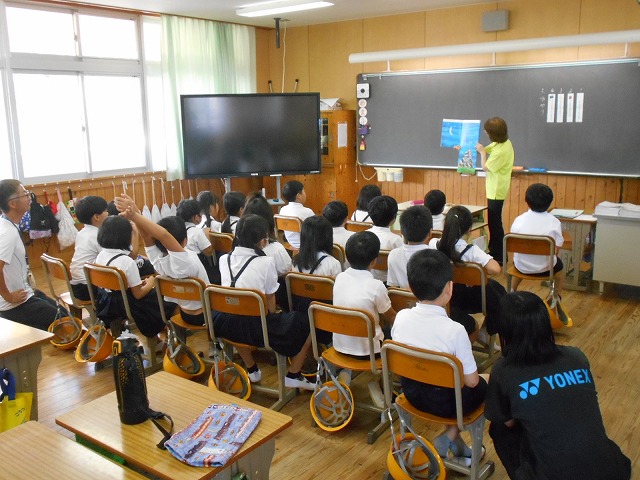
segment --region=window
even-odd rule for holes
[[[9,134],[6,120],[4,98],[4,93],[2,83],[0,81],[0,115],[0,140],[0,158],[8,159],[4,161],[0,161],[0,179],[15,178],[12,171],[11,162],[11,156],[9,140]]]
[[[138,48],[136,38],[136,22],[131,19],[126,19],[102,17],[90,15],[79,15],[80,36],[82,48],[82,56],[89,57],[117,58],[126,59],[139,59]]]
[[[75,47],[73,17],[70,12],[56,12],[22,8],[7,7],[7,19],[10,48],[11,52],[63,55],[76,55]]]

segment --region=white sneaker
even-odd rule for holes
[[[372,381],[368,383],[368,388],[371,399],[374,405],[379,408],[383,409],[385,406],[384,396],[381,389],[380,384],[376,381]]]
[[[352,379],[352,375],[351,370],[347,369],[342,369],[337,376],[337,380],[342,383],[343,383],[348,386],[350,385]]]
[[[248,376],[251,383],[256,383],[260,382],[262,378],[262,374],[260,369],[257,370],[257,371],[250,373],[248,373]]]
[[[451,458],[452,462],[465,467],[470,467],[471,465],[471,457],[461,456],[455,456]],[[482,446],[480,458],[479,457],[478,461],[482,460],[486,452],[486,450],[484,446]]]
[[[293,378],[285,377],[285,388],[295,388],[312,391],[315,389],[315,384],[310,382],[306,378],[302,377],[297,378]]]
[[[478,332],[477,339],[478,342],[482,345],[488,345],[490,341],[490,337],[487,331],[483,326]]]

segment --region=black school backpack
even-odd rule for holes
[[[55,217],[49,205],[44,206],[38,203],[35,194],[31,192],[31,200],[30,215],[31,219],[29,235],[31,239],[49,237],[53,234],[57,234],[59,230],[58,220]]]

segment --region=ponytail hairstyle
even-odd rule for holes
[[[243,212],[243,216],[250,214],[258,215],[262,217],[267,221],[269,228],[269,236],[270,244],[278,240],[275,233],[275,223],[273,211],[266,198],[259,193],[255,193],[247,198]]]
[[[206,218],[205,223],[206,227],[210,228],[213,218],[210,214],[210,206],[219,206],[219,199],[215,194],[210,191],[202,191],[197,194],[196,200],[199,205],[201,214]]]
[[[293,257],[292,263],[297,267],[309,270],[314,266],[317,261],[317,255],[320,251],[331,255],[333,244],[333,229],[329,221],[323,216],[315,215],[304,220],[301,227],[300,242],[300,248],[296,256]]]
[[[455,245],[459,239],[467,233],[471,229],[472,223],[472,214],[465,206],[458,205],[450,208],[445,218],[443,231],[441,239],[437,243],[437,249],[444,253],[451,261],[458,262],[461,260],[460,255],[455,249]]]
[[[224,194],[223,199],[223,206],[226,212],[226,217],[222,224],[221,229],[221,233],[232,233],[231,222],[230,217],[233,216],[239,217],[242,209],[244,208],[245,200],[245,196],[243,193],[236,191],[231,191]]]
[[[236,234],[234,240],[234,247],[241,247],[253,249],[258,256],[267,256],[258,245],[260,241],[268,237],[269,230],[268,223],[263,217],[253,214],[249,214],[240,218],[236,227]]]

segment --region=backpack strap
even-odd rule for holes
[[[324,255],[320,257],[312,267],[309,272],[309,274],[313,274],[317,268],[324,259],[328,257],[328,255]]]
[[[231,257],[231,253],[227,257],[229,271],[231,279],[231,283],[230,286],[234,288],[235,288],[237,282],[240,277],[247,267],[254,259],[258,257],[258,255],[253,256],[248,259],[241,268],[235,277],[234,276],[232,271],[230,261]]]
[[[109,266],[113,260],[114,260],[119,257],[123,256],[127,256],[126,255],[125,253],[119,253],[110,259],[106,264],[106,266]]]

